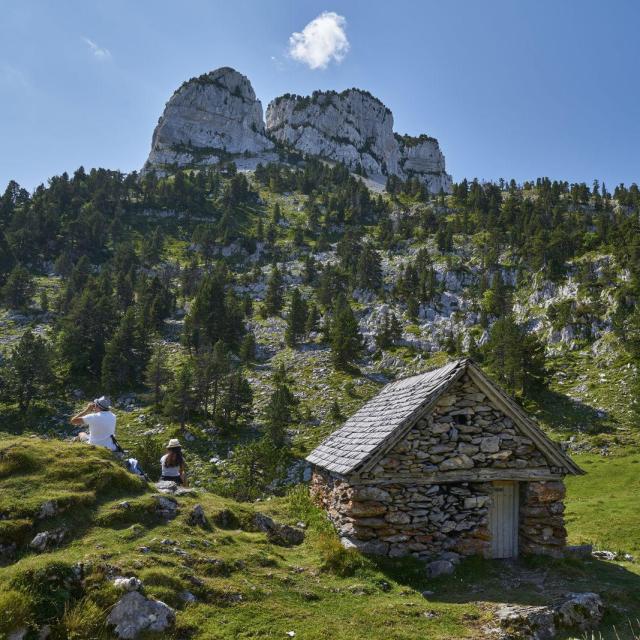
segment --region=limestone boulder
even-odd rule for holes
[[[146,597],[138,591],[130,591],[123,596],[112,609],[107,619],[107,624],[112,627],[116,636],[124,640],[131,640],[137,637],[142,631],[163,632],[170,628],[175,623],[175,611],[163,602]]]

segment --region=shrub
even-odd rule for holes
[[[318,531],[323,531],[328,533],[332,533],[332,526],[325,512],[313,503],[308,487],[303,484],[298,484],[291,488],[287,494],[288,502],[288,510],[292,518],[306,523],[309,527]]]
[[[369,567],[369,561],[355,549],[345,549],[342,545],[337,537],[332,533],[321,533],[318,543],[322,558],[322,569],[341,577],[347,577],[352,576],[359,570],[364,569]]]
[[[138,460],[139,465],[152,481],[159,480],[161,473],[160,459],[165,452],[165,448],[161,442],[151,436],[145,436],[135,447],[131,452],[131,456]]]
[[[2,614],[0,617],[0,636],[5,637],[4,635],[23,627],[27,627],[33,622],[32,613],[33,602],[26,594],[13,590],[0,592],[0,611]]]
[[[52,635],[52,640],[100,640],[108,637],[105,622],[107,615],[107,610],[100,607],[92,600],[85,597],[66,607],[63,616],[54,629]]]

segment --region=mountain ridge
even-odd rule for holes
[[[446,173],[445,160],[436,138],[423,134],[416,137],[399,134],[393,131],[393,115],[390,109],[368,91],[356,88],[340,91],[314,91],[309,97],[288,93],[273,99],[269,104],[263,120],[261,102],[257,98],[248,78],[230,67],[222,67],[182,83],[168,101],[153,134],[151,151],[143,169],[144,174],[152,170],[161,173],[178,168],[212,166],[237,157],[254,160],[251,169],[259,162],[269,162],[281,159],[282,155],[274,152],[284,149],[333,162],[343,162],[350,170],[380,182],[393,175],[403,180],[414,176],[432,193],[451,192],[452,178]]]

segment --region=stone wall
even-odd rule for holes
[[[565,487],[562,481],[549,481],[545,482],[533,482],[521,483],[520,496],[520,549],[522,553],[527,553],[551,555],[557,557],[561,556],[566,542],[567,531],[564,525],[564,507]]]
[[[531,439],[519,433],[513,421],[494,405],[469,378],[466,374],[448,393],[440,398],[431,414],[418,421],[403,441],[397,444],[371,471],[366,477],[376,478],[397,476],[398,474],[418,476],[422,474],[479,468],[504,469],[549,469],[545,458],[535,447]]]
[[[489,548],[489,534],[486,526],[491,488],[491,483],[415,484],[387,483],[381,486],[353,486],[317,468],[312,476],[311,493],[327,511],[339,534],[364,552],[397,557],[411,554],[421,558],[431,558],[445,551],[454,551],[463,555],[486,554]]]

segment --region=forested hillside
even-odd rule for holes
[[[177,171],[163,178],[101,170],[57,176],[30,194],[12,181],[0,199],[1,360],[0,365],[0,582],[0,637],[111,638],[120,601],[127,599],[154,610],[140,625],[175,638],[281,637],[344,638],[484,637],[495,632],[501,603],[547,604],[571,590],[598,591],[606,608],[602,638],[634,638],[638,612],[636,499],[638,361],[640,357],[638,189],[539,181],[524,184],[460,182],[450,195],[432,195],[416,180],[389,179],[385,190],[370,191],[366,181],[342,166],[309,160],[295,164],[270,164],[242,173],[232,163],[217,170]],[[470,356],[533,414],[552,437],[571,450],[589,475],[569,480],[566,517],[570,543],[590,542],[617,561],[529,558],[510,566],[477,559],[465,560],[450,578],[432,578],[417,559],[373,559],[343,548],[323,513],[311,504],[302,480],[309,478],[303,457],[387,382],[461,356]],[[79,431],[67,422],[78,407],[102,392],[115,398],[119,440],[154,481],[159,477],[159,458],[169,437],[182,439],[192,488],[169,498],[126,471],[108,452],[68,441]],[[294,541],[278,538],[278,531],[297,535]]]
[[[640,356],[640,316],[635,309],[640,274],[639,189],[549,181],[484,183],[462,180],[450,195],[431,196],[417,180],[388,179],[386,191],[375,193],[342,166],[310,160],[296,165],[259,165],[254,172],[240,173],[232,163],[218,170],[182,171],[161,179],[100,169],[59,175],[30,193],[11,181],[0,200],[0,278],[2,285],[2,430],[74,435],[64,421],[75,405],[101,392],[112,394],[120,411],[120,439],[154,476],[161,443],[174,434],[186,437],[188,462],[194,481],[240,499],[256,499],[299,477],[304,466],[296,462],[388,380],[427,369],[455,356],[469,355],[532,411],[556,439],[569,440],[572,449],[604,451],[636,442],[637,361]]]

